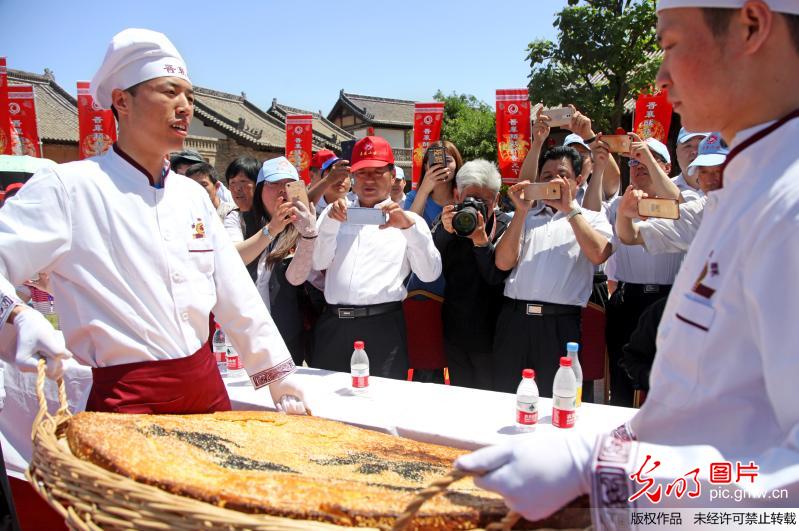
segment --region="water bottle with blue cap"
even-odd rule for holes
[[[579,349],[579,344],[575,342],[568,342],[566,346],[567,351],[567,355],[572,361],[572,368],[574,372],[577,383],[576,407],[580,407],[582,400],[583,375],[581,365],[580,365],[578,353]]]

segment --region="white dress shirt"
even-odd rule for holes
[[[525,222],[522,245],[519,261],[506,280],[504,294],[511,299],[536,301],[555,304],[585,306],[591,294],[593,282],[594,266],[582,252],[570,223],[562,213],[552,214],[548,208],[536,208],[528,212]],[[604,212],[596,212],[584,209],[582,214],[591,227],[610,240],[612,234],[612,229]]]
[[[431,233],[424,219],[412,212],[404,212],[416,222],[407,229],[390,228],[379,229],[377,225],[356,225],[339,222],[329,217],[331,207],[327,207],[317,220],[318,236],[313,255],[313,269],[326,271],[324,295],[329,304],[371,305],[404,300],[406,296],[405,280],[412,271],[424,282],[431,282],[439,278],[442,268],[440,255],[434,244]],[[379,208],[391,200],[386,200],[374,207]],[[356,199],[352,206],[357,207],[361,204]]]
[[[629,246],[624,244],[614,235],[612,241],[613,253],[607,262],[605,271],[608,277],[613,280],[636,284],[649,284],[672,285],[684,257],[684,253],[674,253],[654,255],[649,253],[644,247],[636,245]],[[607,211],[607,215],[615,233],[616,213],[622,198],[620,197],[613,201]]]
[[[230,239],[234,243],[239,243],[244,241],[244,235],[241,223],[241,215],[240,210],[237,208],[228,212],[223,221],[223,226]]]
[[[678,220],[652,218],[637,223],[637,227],[642,238],[646,249],[650,254],[677,253],[685,253],[689,248],[700,226],[708,196],[704,196],[698,199],[679,204],[680,216]]]
[[[672,181],[677,187],[686,202],[697,199],[705,195],[701,189],[693,188],[687,181],[682,173],[672,179]]]
[[[40,272],[49,272],[66,345],[81,362],[96,367],[187,357],[199,349],[208,339],[209,315],[212,311],[239,353],[250,376],[284,365],[291,357],[206,193],[187,177],[170,172],[160,190],[150,185],[147,176],[112,149],[100,156],[39,171],[0,212],[0,293],[13,294],[13,286]],[[13,325],[0,329],[0,354],[13,362]],[[264,384],[262,375],[255,383]]]
[[[328,203],[323,195],[319,200],[316,205],[316,212],[318,213],[328,207]],[[351,191],[344,195],[348,205],[352,204],[358,197]]]
[[[771,123],[737,133],[724,175],[724,187],[708,197],[701,225],[668,298],[658,332],[657,351],[650,378],[651,386],[645,403],[629,423],[639,441],[630,453],[639,455],[638,468],[647,454],[664,463],[676,478],[697,467],[706,478],[712,461],[753,462],[760,468],[756,482],[742,481],[740,488],[756,491],[787,488],[787,499],[744,499],[737,505],[750,507],[799,506],[799,408],[796,404],[796,384],[799,379],[799,359],[795,349],[799,339],[796,317],[799,313],[799,175],[799,158],[795,145],[799,129],[799,115],[763,137]],[[667,507],[674,507],[693,502],[686,498],[669,497]],[[707,488],[696,502],[700,508],[708,503]],[[639,505],[649,503],[645,496],[638,499]],[[735,154],[742,142],[744,149]]]

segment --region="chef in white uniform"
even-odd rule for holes
[[[115,36],[91,85],[98,105],[113,109],[119,121],[119,141],[104,155],[43,170],[34,175],[24,189],[0,211],[0,353],[6,359],[32,368],[40,355],[47,359],[50,375],[58,376],[61,360],[73,353],[78,360],[93,367],[93,387],[86,409],[127,413],[197,413],[230,409],[230,403],[209,348],[209,315],[213,312],[243,360],[254,387],[269,386],[275,405],[291,412],[304,413],[304,394],[294,375],[295,368],[288,351],[205,192],[189,179],[170,171],[167,154],[182,149],[193,113],[193,91],[186,66],[175,46],[162,34],[148,30],[126,29]],[[39,272],[49,272],[66,345],[40,315],[19,304],[12,287]]]
[[[795,323],[799,308],[799,158],[794,142],[799,134],[799,91],[785,89],[799,85],[799,2],[792,0],[659,0],[658,38],[665,54],[656,84],[666,90],[688,129],[719,131],[732,147],[723,175],[723,188],[709,194],[701,226],[673,286],[659,330],[657,354],[651,376],[651,390],[643,407],[623,429],[589,440],[575,433],[543,432],[515,446],[489,447],[459,459],[459,468],[485,474],[475,483],[503,494],[510,507],[533,519],[548,515],[579,495],[591,492],[595,529],[615,528],[607,508],[631,509],[649,507],[799,507],[799,409],[794,386],[799,379],[799,358],[795,353],[799,330]],[[713,463],[732,466],[732,483],[722,485],[729,498],[712,500],[717,487],[709,482]],[[666,487],[678,478],[687,478],[689,490],[698,496],[666,494]],[[643,468],[643,476],[656,480],[650,487],[629,477]],[[629,501],[645,486],[648,494]],[[662,497],[657,504],[654,499],[659,485]],[[748,498],[748,494],[766,494],[765,498]],[[721,27],[714,35],[709,24]]]

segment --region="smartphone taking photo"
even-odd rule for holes
[[[528,185],[524,188],[523,195],[524,200],[556,200],[561,198],[561,189],[559,183],[533,183]]]
[[[353,225],[381,225],[387,223],[387,214],[378,208],[354,207],[348,207],[346,213],[347,218],[346,223]]]
[[[625,135],[603,135],[600,140],[606,143],[610,152],[613,153],[629,153],[631,149],[632,139],[629,135],[623,134]]]
[[[542,111],[542,115],[549,117],[548,125],[551,127],[561,127],[570,124],[573,114],[572,108],[567,107],[556,108]]]
[[[290,202],[296,199],[303,203],[307,207],[309,207],[309,199],[307,194],[307,190],[303,181],[300,180],[287,183],[285,188],[287,197]]]
[[[639,215],[647,217],[659,218],[676,220],[679,219],[679,205],[678,201],[674,199],[656,198],[642,198],[638,204],[638,211]]]
[[[429,148],[428,151],[427,167],[429,168],[435,165],[447,166],[446,160],[447,152],[445,147],[440,145],[434,145]]]

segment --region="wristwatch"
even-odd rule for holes
[[[267,224],[262,230],[263,235],[268,238],[270,243],[275,237],[269,231],[269,225]]]
[[[566,219],[570,220],[576,216],[582,214],[582,210],[581,207],[575,205],[573,209],[567,214]]]

